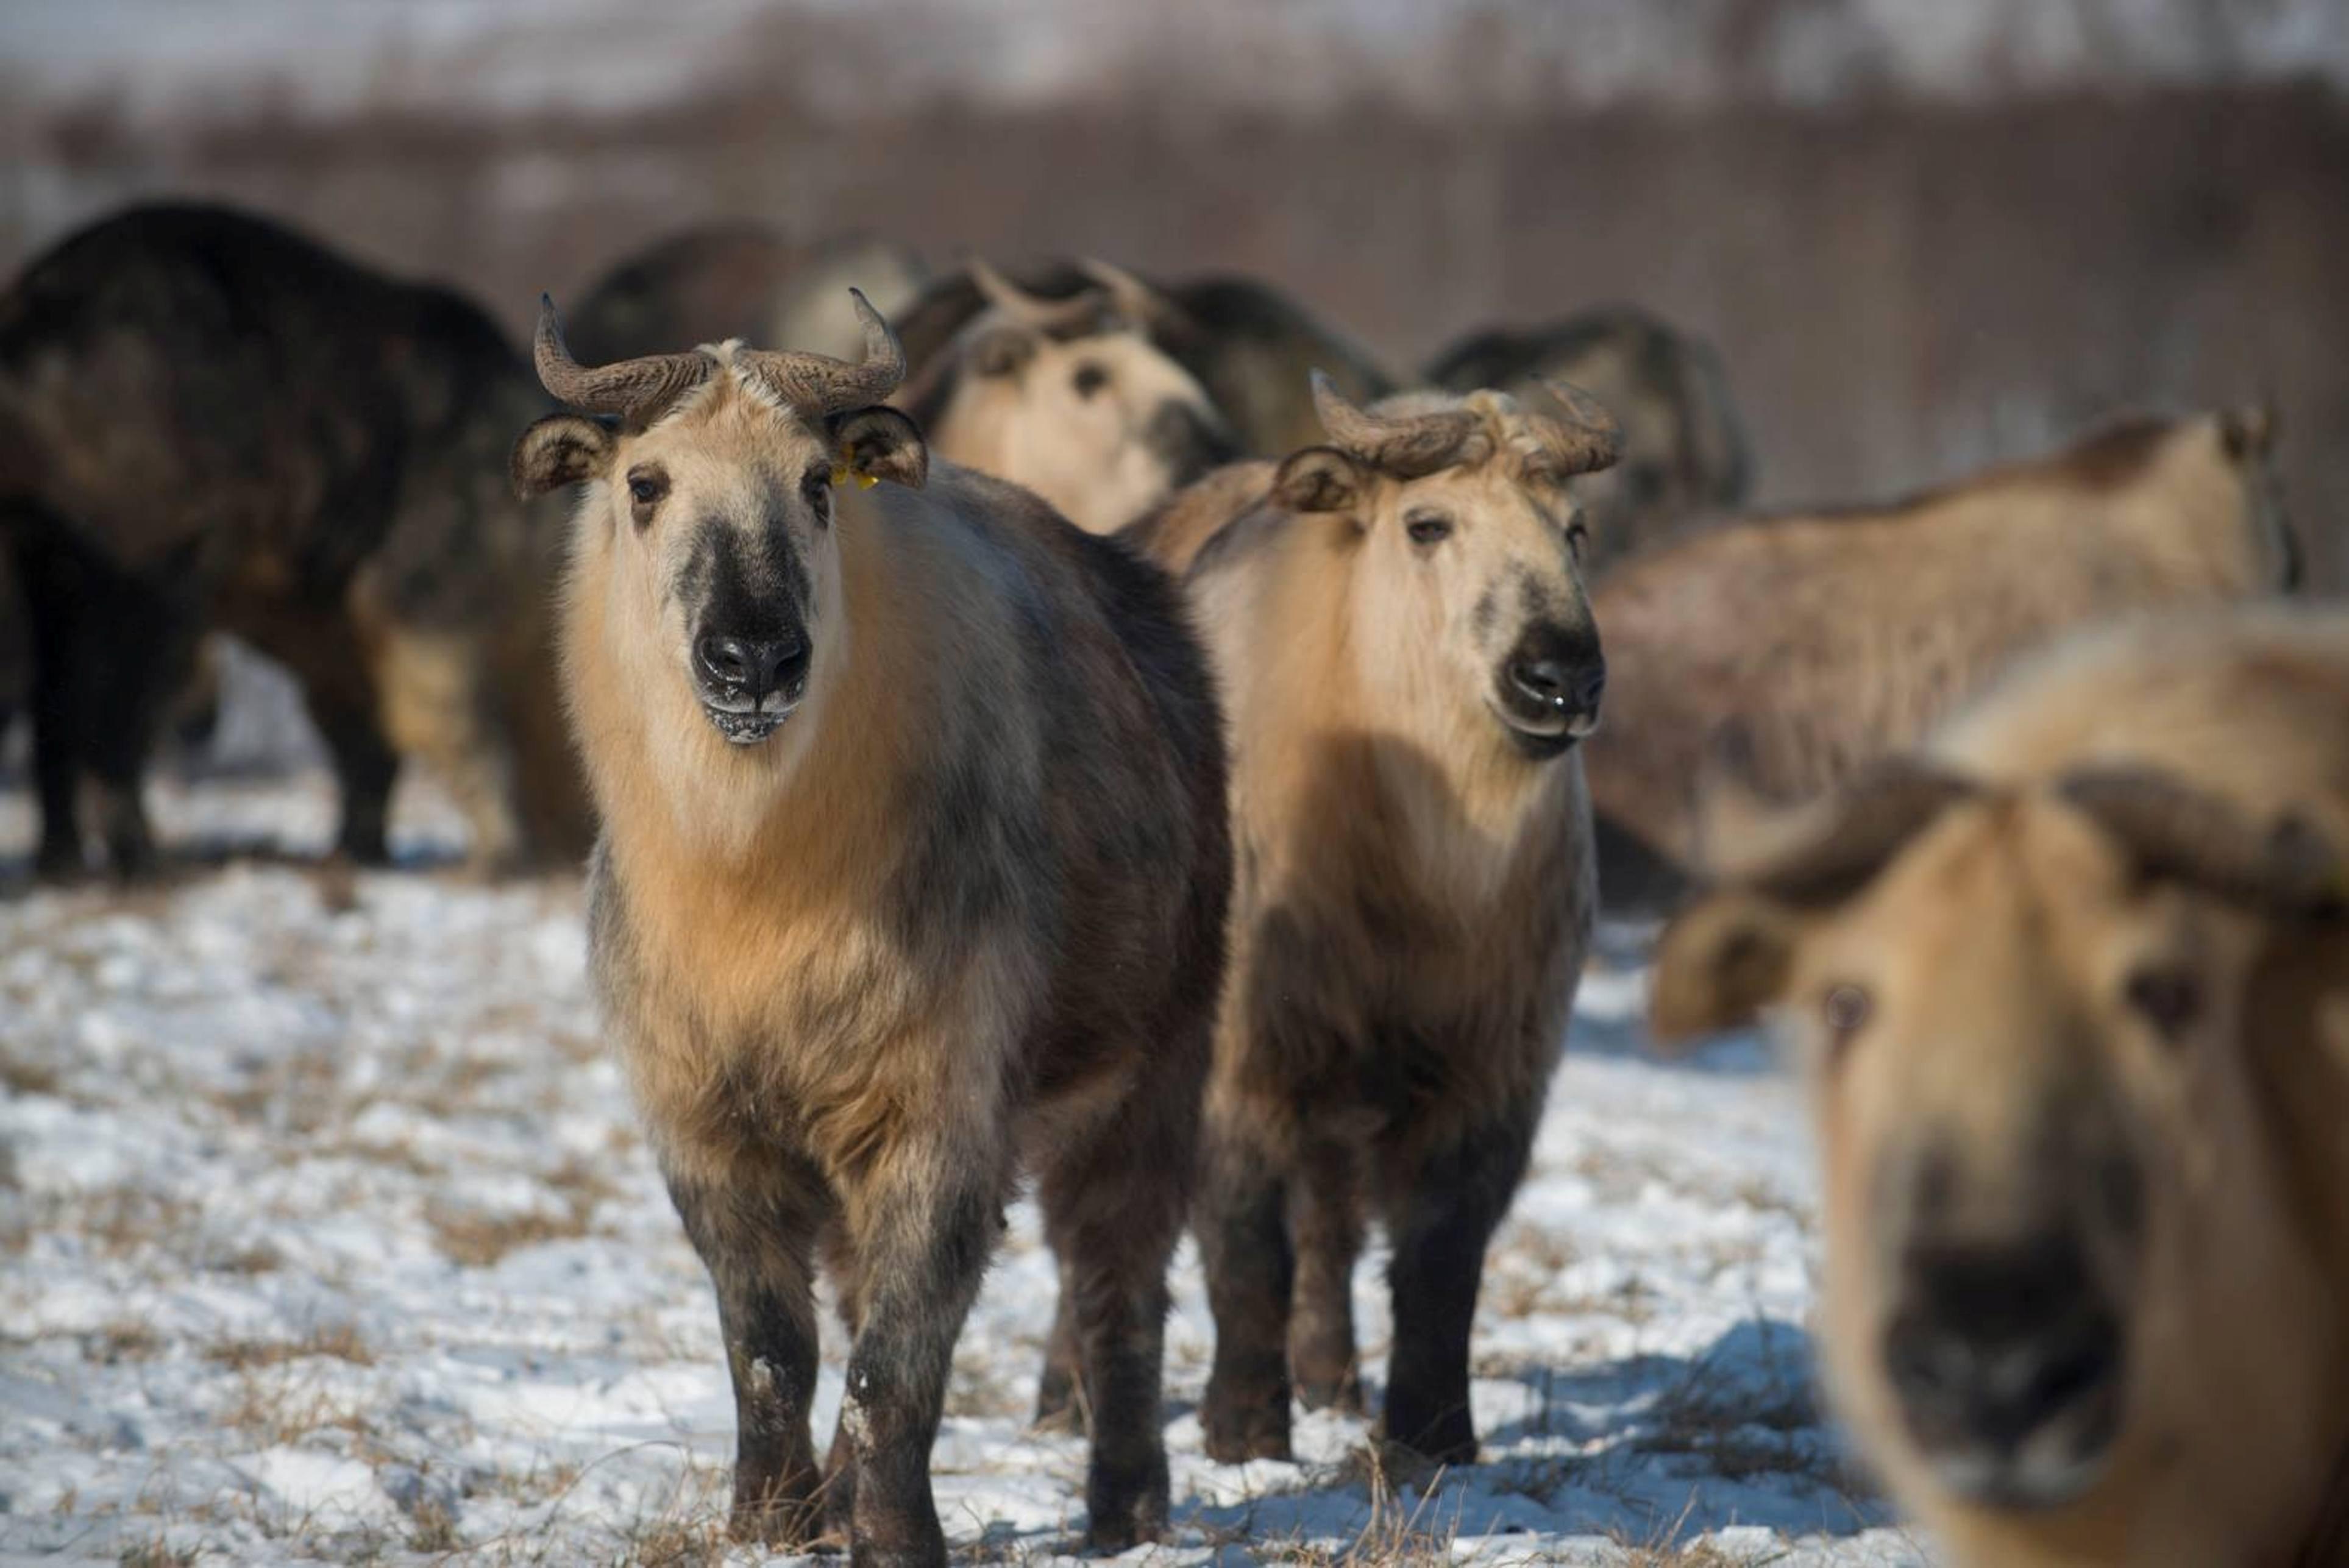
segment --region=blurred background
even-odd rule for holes
[[[2108,412],[2271,398],[2283,415],[2282,472],[2321,585],[2349,586],[2349,9],[2338,0],[854,0],[646,5],[628,0],[79,0],[0,6],[0,263],[11,269],[66,230],[133,197],[171,192],[227,198],[306,226],[367,263],[460,284],[519,335],[542,287],[574,298],[612,263],[690,222],[755,217],[802,239],[862,230],[905,240],[940,266],[973,248],[999,260],[1089,252],[1165,276],[1230,268],[1274,282],[1404,368],[1468,328],[1634,302],[1717,344],[1753,438],[1762,504],[1875,499],[2051,446]]]

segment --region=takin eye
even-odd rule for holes
[[[2123,991],[2128,1005],[2167,1039],[2178,1040],[2200,1016],[2203,1009],[2201,987],[2196,975],[2182,968],[2167,965],[2141,968],[2129,975]]]
[[[1071,380],[1072,388],[1081,398],[1090,399],[1107,387],[1110,379],[1108,371],[1099,364],[1089,362],[1079,365],[1074,370]]]
[[[1820,1004],[1821,1016],[1826,1030],[1831,1054],[1839,1057],[1868,1022],[1872,1011],[1872,1000],[1867,991],[1859,986],[1847,983],[1834,985],[1826,992]]]
[[[1449,518],[1440,513],[1417,511],[1405,520],[1405,527],[1408,536],[1415,545],[1431,546],[1449,537],[1454,531],[1454,524]]]
[[[669,490],[669,482],[665,473],[657,468],[640,468],[630,470],[626,481],[630,499],[632,520],[640,530],[649,525],[654,512]]]

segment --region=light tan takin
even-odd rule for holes
[[[1143,535],[1182,560],[1223,687],[1234,744],[1235,891],[1230,974],[1218,1019],[1197,1218],[1218,1342],[1202,1412],[1207,1452],[1226,1462],[1289,1453],[1292,1378],[1309,1406],[1360,1401],[1350,1284],[1367,1212],[1391,1234],[1394,1329],[1383,1418],[1388,1437],[1444,1462],[1473,1459],[1477,1444],[1467,1405],[1469,1336],[1485,1245],[1522,1178],[1549,1077],[1560,1052],[1593,914],[1588,811],[1575,745],[1597,722],[1605,669],[1576,562],[1580,531],[1565,484],[1613,459],[1616,428],[1602,410],[1569,392],[1552,414],[1495,393],[1405,395],[1363,412],[1316,382],[1330,443],[1212,478]],[[1208,500],[1219,497],[1237,510],[1202,548],[1192,539]]]
[[[574,410],[532,426],[513,455],[526,491],[583,482],[562,609],[565,691],[604,828],[590,880],[592,969],[678,1210],[714,1282],[739,1414],[733,1526],[771,1543],[804,1546],[832,1522],[859,1563],[943,1563],[946,1550],[927,1474],[955,1340],[992,1251],[1015,1181],[1032,1175],[1066,1295],[1054,1369],[1092,1422],[1086,1540],[1115,1551],[1158,1532],[1169,1503],[1160,1395],[1166,1268],[1185,1213],[1230,883],[1221,737],[1209,677],[1173,583],[1122,547],[1075,530],[1020,490],[929,459],[911,420],[881,404],[903,374],[895,336],[857,294],[868,345],[861,364],[735,344],[586,369],[571,361],[547,306],[536,353],[546,388]],[[828,1476],[815,1465],[808,1419],[818,1365],[813,1271],[823,1258],[854,1342]]]
[[[1836,1400],[1894,1493],[1970,1568],[2329,1568],[2349,1560],[2349,614],[2263,606],[2093,633],[2018,674],[1910,761],[1883,762],[1837,797],[1752,829],[1723,888],[1669,928],[1660,954],[1654,1023],[1663,1037],[1742,1026],[1768,1010],[1797,1042],[1820,1131],[1826,1223],[1825,1359]]]
[[[1615,698],[1609,725],[1587,751],[1605,896],[1610,910],[1670,904],[1702,856],[1701,801],[1723,778],[1786,805],[1828,789],[1870,760],[1915,745],[1935,723],[2020,654],[2075,626],[2126,611],[2183,608],[2272,593],[2295,583],[2299,560],[2271,475],[2270,421],[2255,413],[2122,424],[2044,459],[2006,467],[1891,507],[1756,519],[1630,562],[1596,587],[1593,604],[1608,642]]]
[[[916,418],[939,457],[1027,487],[1089,532],[1112,533],[1190,481],[1237,454],[1227,428],[1207,394],[1187,370],[1154,344],[1143,325],[1123,315],[1106,285],[1058,300],[1028,294],[976,258],[968,270],[987,304],[922,370],[897,401]]]

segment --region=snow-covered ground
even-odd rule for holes
[[[476,885],[441,863],[457,830],[444,803],[413,792],[399,806],[409,870],[350,877],[302,864],[328,837],[333,792],[314,778],[157,789],[166,837],[212,852],[155,891],[30,892],[20,881],[31,823],[23,796],[0,794],[0,1559],[138,1562],[749,1562],[721,1539],[732,1419],[710,1298],[656,1178],[587,1000],[575,881]],[[1168,1367],[1176,1531],[1140,1561],[1911,1563],[1923,1558],[1848,1469],[1811,1399],[1806,1326],[1815,1292],[1813,1191],[1797,1100],[1754,1043],[1667,1065],[1638,1050],[1636,975],[1594,970],[1527,1183],[1486,1271],[1474,1396],[1487,1462],[1435,1477],[1382,1473],[1350,1418],[1303,1419],[1299,1465],[1208,1463],[1195,1415],[1213,1339],[1195,1256],[1179,1259]],[[948,1537],[971,1561],[1041,1561],[1073,1551],[1081,1522],[1081,1441],[1025,1430],[1052,1289],[1032,1212],[1021,1211],[964,1339],[934,1470]],[[1372,1258],[1357,1282],[1374,1384],[1388,1322]],[[839,1398],[838,1343],[828,1346],[820,1420]]]

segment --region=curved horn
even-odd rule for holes
[[[716,359],[702,351],[646,356],[596,367],[581,366],[570,355],[551,295],[543,294],[533,347],[534,365],[543,388],[562,404],[586,413],[613,416],[636,424],[648,424],[678,397],[708,379],[716,368]]]
[[[966,263],[966,271],[986,303],[1020,324],[1050,335],[1069,336],[1098,323],[1103,303],[1100,295],[1089,290],[1065,299],[1050,299],[1023,290],[976,253]]]
[[[1112,309],[1120,315],[1140,326],[1169,325],[1175,313],[1171,301],[1153,286],[1127,270],[1096,258],[1088,257],[1078,260],[1079,270],[1106,293]]]
[[[1568,418],[1555,422],[1563,438],[1556,447],[1569,474],[1597,471],[1611,466],[1621,457],[1622,434],[1618,419],[1594,397],[1571,384],[1537,374],[1531,378],[1561,407]]]
[[[2118,839],[2145,876],[2178,880],[2235,901],[2292,917],[2339,917],[2349,899],[2339,856],[2319,830],[2295,811],[2262,822],[2247,816],[2228,801],[2147,768],[2114,765],[2077,769],[2058,781],[2057,793]]]
[[[1430,474],[1457,460],[1463,448],[1480,428],[1480,418],[1466,408],[1444,407],[1411,415],[1380,415],[1361,409],[1340,394],[1327,373],[1316,368],[1309,377],[1318,418],[1335,446],[1377,467],[1408,478]]]
[[[849,290],[864,332],[864,357],[854,365],[817,352],[737,350],[734,362],[794,412],[814,418],[878,405],[904,381],[906,366],[903,349],[892,327],[858,289]]]

